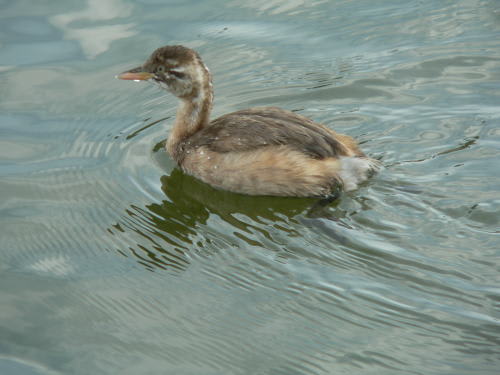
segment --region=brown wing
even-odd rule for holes
[[[222,153],[248,151],[271,145],[286,145],[317,159],[347,155],[349,150],[335,137],[335,133],[324,126],[316,123],[307,118],[288,111],[272,107],[252,108],[231,113],[218,118],[212,121],[208,126],[188,139],[192,147],[206,146],[212,151]]]

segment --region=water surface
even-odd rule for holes
[[[149,0],[28,1],[0,1],[0,197],[0,373],[17,374],[441,374],[496,374],[500,363],[500,238],[500,9],[496,0],[404,1],[239,0],[202,2]],[[216,93],[214,116],[251,106],[276,104],[356,137],[366,153],[381,160],[385,168],[368,183],[321,210],[311,210],[316,201],[305,199],[245,196],[219,191],[181,173],[161,148],[175,115],[176,99],[152,86],[114,80],[115,74],[139,64],[157,47],[175,42],[196,48],[212,71]]]

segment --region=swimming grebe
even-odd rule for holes
[[[175,122],[166,144],[166,149],[183,171],[217,188],[250,195],[296,196],[307,197],[328,197],[339,185],[346,191],[353,190],[379,168],[379,162],[364,155],[353,138],[336,132],[303,116],[275,107],[265,107],[251,108],[224,115],[212,121],[209,120],[213,99],[211,73],[194,50],[178,45],[157,48],[142,66],[120,74],[118,78],[126,80],[152,80],[180,99]]]

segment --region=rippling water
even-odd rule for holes
[[[201,2],[187,1],[126,0],[48,1],[0,1],[0,197],[0,374],[19,374],[496,374],[500,363],[500,170],[500,6],[496,0],[410,1],[241,0]],[[197,49],[213,72],[216,91],[215,116],[254,105],[280,105],[360,139],[365,152],[383,161],[384,170],[362,187],[321,210],[312,199],[250,197],[218,191],[180,172],[161,148],[175,115],[176,99],[151,86],[114,80],[115,74],[139,64],[156,46],[181,43]]]

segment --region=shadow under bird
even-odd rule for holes
[[[153,81],[180,99],[174,125],[166,143],[167,151],[183,171],[217,188],[244,194],[257,195],[315,197],[329,197],[340,188],[346,191],[354,190],[374,172],[379,169],[380,163],[376,160],[366,157],[352,137],[337,133],[325,126],[295,113],[275,107],[255,107],[227,114],[210,121],[213,98],[213,90],[211,74],[196,51],[179,45],[159,47],[142,66],[122,73],[117,77],[124,80]]]

